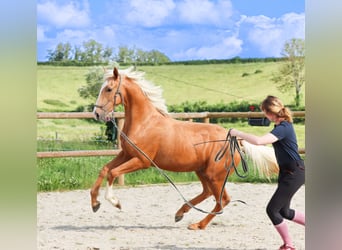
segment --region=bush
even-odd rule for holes
[[[200,101],[192,103],[187,101],[185,102],[184,102],[179,105],[169,105],[168,107],[168,111],[171,112],[179,112],[177,113],[186,112],[206,112],[204,111],[211,112],[245,112],[250,111],[249,108],[252,105],[256,107],[260,107],[259,106],[259,104],[255,103],[250,103],[246,101],[239,102],[235,101],[227,104],[222,102],[215,104],[209,104],[205,101]],[[213,118],[212,120],[211,118],[211,123],[215,123],[234,122],[240,121],[242,118]],[[258,108],[256,108],[255,112],[256,111],[258,111]]]

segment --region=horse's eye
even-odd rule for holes
[[[111,92],[113,90],[111,88],[107,88],[107,92]]]

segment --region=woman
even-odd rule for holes
[[[290,203],[293,196],[304,183],[305,179],[305,171],[304,163],[299,154],[296,136],[292,122],[293,122],[292,115],[289,108],[285,107],[279,98],[272,96],[267,96],[261,105],[261,109],[269,120],[275,123],[274,128],[268,133],[262,136],[258,136],[240,131],[236,129],[231,129],[230,134],[240,138],[254,145],[262,145],[272,143],[279,168],[278,185],[276,190],[268,204],[266,210],[267,214],[281,237],[284,243],[278,250],[295,250],[291,238],[289,234],[287,225],[284,219],[291,220],[305,226],[305,214],[290,208]]]

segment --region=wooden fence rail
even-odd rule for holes
[[[264,117],[263,112],[200,112],[198,113],[170,113],[170,117],[177,119],[186,119],[203,118],[201,119],[212,118],[257,118]],[[37,112],[37,119],[81,119],[86,118],[93,119],[94,117],[93,112]],[[293,117],[305,117],[305,111],[293,111]],[[124,119],[124,112],[116,112],[115,117],[119,119]]]

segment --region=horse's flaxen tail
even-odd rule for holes
[[[249,143],[242,139],[241,143],[243,147],[243,150],[245,154],[252,162],[252,166],[253,168],[260,176],[265,177],[268,179],[273,175],[279,172],[279,167],[276,160],[274,151],[273,147],[265,146],[254,145]]]

